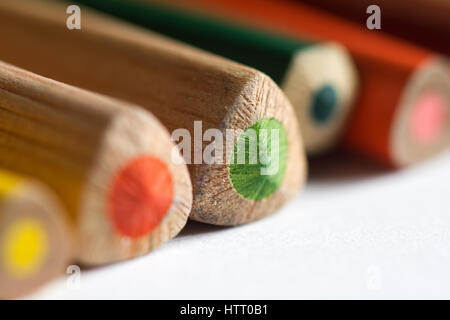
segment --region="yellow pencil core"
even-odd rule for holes
[[[48,250],[48,237],[45,228],[40,222],[33,219],[20,219],[9,226],[5,233],[3,242],[3,259],[5,267],[11,274],[19,278],[28,277],[38,272],[42,264],[45,260]]]

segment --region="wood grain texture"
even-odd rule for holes
[[[205,10],[214,11],[223,16],[279,31],[291,36],[303,37],[308,36],[317,40],[330,40],[339,42],[348,49],[355,61],[360,75],[360,94],[344,138],[344,143],[348,149],[366,156],[384,165],[398,167],[406,166],[423,160],[434,155],[447,147],[450,139],[450,118],[445,119],[446,125],[440,138],[432,143],[423,145],[412,142],[408,126],[403,125],[414,100],[427,90],[437,92],[447,104],[446,108],[450,108],[450,85],[448,77],[448,63],[431,51],[400,40],[361,27],[327,13],[312,8],[299,2],[263,0],[218,0],[214,1],[200,0],[192,0],[188,4],[200,6]],[[408,110],[406,116],[404,110]]]
[[[76,2],[86,5],[152,30],[262,71],[273,79],[285,93],[294,107],[308,155],[314,155],[326,152],[335,147],[342,135],[357,93],[357,79],[356,70],[346,50],[337,44],[313,42],[307,39],[294,38],[250,26],[244,23],[237,23],[202,12],[198,12],[189,6],[176,6],[152,1],[132,0],[77,0]],[[315,99],[319,94],[322,98],[323,87],[329,87],[334,93],[337,99]],[[325,115],[318,119],[316,110]]]
[[[48,79],[1,62],[0,69],[0,166],[32,176],[45,182],[56,192],[70,216],[76,233],[77,259],[86,264],[102,264],[142,255],[177,234],[186,222],[191,206],[191,186],[185,164],[177,165],[172,161],[173,145],[165,128],[149,113],[133,105],[95,94]],[[157,157],[166,164],[173,177],[175,193],[172,205],[158,227],[138,238],[128,238],[117,232],[109,216],[108,199],[112,182],[117,173],[131,161],[146,155]],[[128,183],[139,183],[138,177]]]
[[[0,193],[0,298],[5,299],[16,298],[29,293],[49,281],[56,276],[62,274],[73,257],[73,239],[67,216],[53,192],[41,183],[19,176],[7,171],[0,170],[0,184],[2,185]],[[40,230],[19,230],[13,239],[9,239],[11,231],[15,228],[19,228],[24,226],[31,225],[36,225]],[[40,239],[42,243],[29,243],[33,240],[38,240],[33,235],[33,231],[41,232],[44,239]],[[10,258],[21,259],[22,265],[11,265]],[[9,257],[12,244],[16,252],[11,252],[18,257]],[[32,248],[39,245],[44,248]],[[15,240],[16,243],[7,243]]]
[[[3,1],[0,5],[0,25],[5,27],[1,33],[8,48],[0,53],[0,58],[58,80],[136,103],[152,111],[170,131],[185,127],[194,138],[194,121],[202,120],[203,131],[215,127],[223,132],[227,129],[245,129],[262,118],[274,118],[281,122],[287,131],[289,152],[286,176],[278,191],[262,201],[249,201],[241,197],[233,190],[229,177],[228,165],[222,164],[191,164],[189,168],[194,190],[194,202],[191,217],[204,222],[229,225],[244,223],[272,213],[296,193],[305,180],[306,165],[302,141],[292,107],[281,91],[270,78],[255,70],[203,52],[144,30],[92,12],[82,6],[82,30],[70,32],[62,21],[66,21],[65,5],[48,2],[31,1],[28,6],[19,5],[24,1]]]

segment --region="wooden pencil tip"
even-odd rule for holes
[[[277,85],[267,76],[255,70],[247,70],[248,79],[234,100],[234,105],[223,118],[221,126],[226,134],[226,152],[221,152],[225,162],[203,166],[194,171],[197,176],[194,188],[194,202],[190,217],[195,220],[216,225],[237,225],[254,221],[273,213],[295,195],[305,182],[307,166],[303,143],[295,113],[289,101]],[[233,134],[227,135],[230,130]]]
[[[44,284],[63,271],[72,257],[72,232],[56,197],[46,186],[38,182],[22,178],[1,170],[0,171],[0,299],[6,299],[16,298],[28,293]]]
[[[400,167],[414,164],[434,155],[449,147],[450,141],[450,76],[448,72],[448,65],[444,58],[432,57],[418,67],[408,81],[403,91],[392,127],[390,141],[393,158],[393,166]]]
[[[331,149],[338,143],[350,115],[357,93],[357,71],[349,54],[345,48],[338,44],[333,43],[315,44],[306,50],[299,50],[293,58],[290,66],[281,87],[291,102],[296,112],[307,153],[313,155],[323,153]]]
[[[172,203],[174,194],[174,187],[171,174],[165,163],[155,157],[149,156],[144,156],[135,159],[129,163],[122,169],[118,173],[113,181],[109,196],[108,202],[109,213],[117,232],[127,237],[136,238],[146,235],[159,225],[167,213]]]

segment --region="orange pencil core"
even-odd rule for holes
[[[174,192],[174,188],[171,174],[165,163],[154,157],[140,157],[127,164],[116,176],[113,182],[108,201],[109,207],[109,214],[118,233],[128,237],[135,238],[146,235],[159,225],[168,211],[172,203]]]

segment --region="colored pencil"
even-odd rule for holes
[[[283,90],[293,105],[298,118],[307,153],[312,154],[322,153],[334,147],[339,140],[356,95],[356,70],[345,49],[335,44],[314,43],[303,39],[295,39],[218,19],[212,19],[207,16],[157,3],[125,0],[86,0],[76,2],[90,6],[198,47],[253,67],[269,75]]]
[[[367,13],[368,6],[376,4],[380,7],[381,17],[381,28],[379,32],[386,32],[449,56],[450,54],[450,42],[445,40],[450,38],[450,1],[446,0],[380,0],[376,1],[366,0],[353,1],[347,0],[298,0],[320,8],[350,20],[365,27],[367,20],[373,12]]]
[[[173,145],[165,128],[149,113],[135,106],[60,83],[0,62],[0,166],[41,180],[51,187],[60,198],[73,224],[76,234],[77,260],[85,264],[93,265],[114,262],[144,254],[178,233],[186,222],[191,207],[191,189],[187,166],[173,162]]]
[[[0,6],[0,24],[6,28],[0,34],[8,49],[0,51],[0,58],[57,80],[136,103],[150,110],[174,133],[187,133],[191,149],[190,153],[182,151],[190,172],[194,193],[194,199],[191,217],[199,221],[222,225],[235,225],[251,221],[272,213],[294,195],[305,180],[306,171],[305,154],[294,111],[287,98],[270,78],[258,71],[190,47],[140,28],[90,11],[87,7],[82,7],[82,29],[69,31],[62,22],[67,17],[64,3],[34,1],[25,7],[22,1],[1,1]],[[274,150],[273,157],[268,155],[269,149],[264,153],[270,161],[264,165],[259,159],[254,165],[247,161],[240,163],[230,161],[246,135],[238,135],[224,139],[228,147],[214,164],[203,161],[202,150],[209,146],[213,138],[203,139],[207,129],[226,135],[226,130],[255,132],[263,131],[279,134],[279,148]],[[260,169],[265,167],[278,169],[262,175]]]
[[[360,14],[360,19],[365,21],[366,11],[369,6],[374,4],[379,6],[382,14],[382,20],[396,18],[400,24],[408,22],[421,27],[430,27],[436,30],[440,30],[445,33],[450,31],[450,22],[449,18],[450,10],[450,2],[446,0],[398,0],[394,1],[386,0],[378,0],[375,2],[368,0],[360,0],[356,2],[348,0],[307,0],[307,2],[316,3],[322,7],[329,7],[335,10],[342,9]]]
[[[450,85],[448,61],[430,51],[388,36],[381,35],[297,2],[290,2],[263,0],[219,0],[215,1],[191,0],[188,6],[198,6],[206,10],[241,21],[245,21],[283,32],[288,35],[301,37],[307,35],[315,39],[338,41],[347,47],[354,59],[360,74],[361,93],[344,139],[344,143],[348,149],[364,154],[379,162],[392,167],[402,167],[416,163],[434,155],[448,147],[450,138]]]
[[[63,212],[62,207],[54,194],[44,185],[40,183],[0,169],[0,299],[10,299],[19,297],[29,293],[63,272],[70,262],[73,245],[67,217]]]

